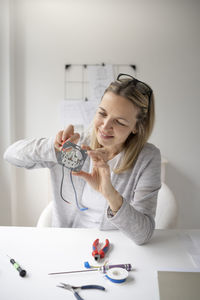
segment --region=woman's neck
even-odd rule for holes
[[[108,152],[108,160],[111,160],[112,159],[122,151],[122,147],[117,149],[115,148],[116,149],[110,148],[105,148]]]

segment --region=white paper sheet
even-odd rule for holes
[[[193,230],[195,231],[186,232],[188,233],[181,234],[181,238],[188,253],[191,257],[195,266],[199,268],[200,268],[200,235],[197,231]]]
[[[69,125],[70,124],[74,125],[75,127],[79,129],[79,132],[84,130],[88,128],[91,124],[95,114],[97,106],[96,106],[95,102],[90,101],[76,100],[63,100],[61,103],[61,116],[62,126],[65,127]]]
[[[88,69],[89,90],[89,100],[94,101],[98,104],[100,101],[105,90],[114,79],[113,65],[106,65],[102,66],[96,65],[98,66],[92,65],[87,67]]]
[[[99,66],[92,65],[87,67],[87,78],[89,87],[88,96],[88,101],[80,100],[75,97],[61,101],[61,119],[63,127],[66,127],[67,125],[72,124],[79,129],[79,131],[87,130],[90,126],[94,117],[97,108],[99,104],[103,94],[105,90],[108,86],[114,79],[113,65]],[[77,97],[78,93],[78,87],[74,89],[74,93]]]
[[[200,289],[199,280],[200,282],[200,273],[198,272],[186,272],[162,271],[158,271],[158,280],[160,300],[179,300],[177,299],[186,300],[195,300],[199,299]]]

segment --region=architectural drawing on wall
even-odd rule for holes
[[[72,64],[65,65],[64,88],[64,99],[61,103],[61,119],[63,127],[65,127],[70,124],[73,124],[79,132],[89,128],[95,113],[97,107],[105,90],[112,81],[116,78],[119,73],[126,73],[131,75],[136,76],[136,66],[134,65],[117,64],[113,65],[109,64],[90,64],[88,65]]]

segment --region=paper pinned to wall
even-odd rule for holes
[[[76,127],[81,131],[88,128],[93,120],[96,109],[96,105],[93,101],[73,100],[64,100],[62,101],[61,102],[61,119],[63,128],[64,128],[70,124],[72,124]]]
[[[114,79],[114,75],[113,66],[108,64],[106,65],[89,65],[87,68],[89,84],[89,100],[94,101],[98,104],[100,101],[105,90]]]
[[[83,83],[90,87],[84,90],[81,82],[75,80],[76,78],[66,77],[68,78],[66,91],[68,91],[67,95],[78,95],[82,95],[84,99],[77,99],[77,97],[67,98],[61,102],[61,119],[63,127],[65,127],[70,124],[72,124],[79,129],[79,132],[85,130],[90,127],[96,111],[105,90],[114,79],[113,65],[88,65],[86,69],[87,71],[85,78],[83,78]],[[72,90],[69,94],[69,83],[73,84],[73,88],[70,86]],[[78,82],[80,86],[74,85]],[[89,101],[84,101],[85,98]],[[80,90],[78,94],[78,87]],[[77,77],[77,80],[81,79]],[[85,90],[88,92],[85,94]]]

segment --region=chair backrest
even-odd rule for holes
[[[169,188],[165,183],[162,183],[162,186],[158,193],[157,206],[155,221],[156,225],[156,229],[171,229],[176,228],[177,223],[178,209],[177,203],[175,198],[172,192]]]
[[[39,227],[51,227],[52,225],[52,204],[53,206],[52,200],[45,208],[42,212],[39,218],[36,226]]]
[[[169,188],[165,183],[162,183],[162,186],[158,193],[157,206],[155,221],[156,225],[156,229],[171,229],[176,228],[178,211],[177,203],[174,196],[172,192]],[[52,200],[46,207],[41,214],[37,223],[37,227],[51,227],[52,213]]]

